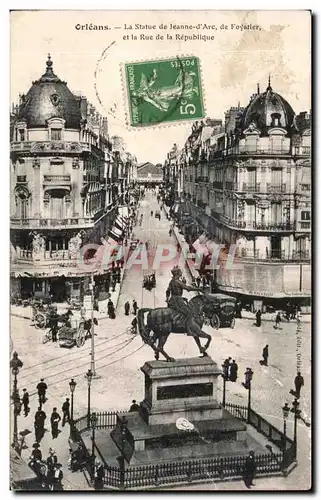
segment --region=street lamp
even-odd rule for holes
[[[87,426],[89,429],[90,425],[90,406],[91,400],[90,402],[91,392],[91,385],[93,374],[91,370],[92,369],[89,369],[86,374],[86,376],[88,384],[88,394],[87,413]]]
[[[14,420],[13,437],[13,441],[12,446],[17,452],[19,449],[18,437],[18,433],[17,418],[20,413],[21,409],[21,404],[19,394],[17,388],[17,376],[19,372],[19,369],[23,366],[23,362],[18,358],[18,353],[14,351],[12,359],[10,362],[11,371],[14,376],[13,387],[12,398],[14,406]]]
[[[93,412],[90,417],[92,433],[92,452],[91,456],[92,462],[92,479],[94,479],[95,465],[95,431],[97,424],[98,418],[95,412]]]
[[[221,375],[223,379],[223,397],[222,404],[223,408],[225,408],[226,402],[226,383],[228,380],[228,365],[226,364],[222,364],[222,373]]]
[[[253,376],[254,373],[251,368],[247,368],[245,374],[244,372],[245,378],[245,380],[243,384],[242,382],[243,387],[245,387],[248,391],[248,407],[247,414],[248,412],[247,418],[247,422],[250,423],[251,400],[251,383]]]
[[[71,395],[71,414],[70,431],[70,436],[72,435],[73,421],[73,415],[74,397],[74,392],[77,384],[76,383],[73,378],[72,378],[69,384]]]
[[[284,447],[284,453],[286,450],[286,439],[287,421],[288,415],[289,417],[290,408],[286,402],[282,408],[283,416],[284,429],[283,429]]]
[[[296,459],[297,453],[297,422],[300,417],[301,413],[301,411],[299,408],[299,402],[296,397],[292,403],[293,407],[290,411],[293,413],[294,413],[294,448],[295,452],[294,454]]]

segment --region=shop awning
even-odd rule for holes
[[[115,226],[113,226],[113,228],[108,231],[108,236],[110,236],[113,240],[117,241],[121,238],[122,234],[122,231],[120,230]]]
[[[126,206],[122,206],[118,208],[118,212],[119,216],[125,219],[127,219],[129,216],[128,207]]]
[[[117,216],[116,220],[114,222],[114,226],[118,228],[121,232],[123,232],[127,226],[127,221],[121,217],[119,216]]]

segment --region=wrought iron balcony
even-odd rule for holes
[[[247,183],[243,182],[242,191],[249,192],[260,192],[260,183]]]
[[[71,176],[69,175],[44,175],[44,182],[47,183],[70,183],[71,181]]]
[[[311,227],[311,221],[299,221],[298,224],[298,229],[301,230],[305,230],[310,231]]]
[[[11,217],[10,222],[10,226],[13,228],[25,228],[34,229],[39,228],[46,229],[46,228],[50,229],[57,228],[57,229],[64,228],[93,227],[95,223],[93,218],[72,218],[60,219],[38,218],[23,218]]]
[[[238,147],[227,148],[227,156],[243,155],[273,155],[289,155],[291,152],[290,147],[276,148],[255,148],[247,146],[236,146]]]
[[[269,183],[268,182],[266,186],[267,188],[267,192],[270,193],[285,193],[286,191],[286,185],[285,183],[281,184],[278,184],[274,185]]]
[[[294,149],[295,155],[299,155],[310,156],[311,154],[311,147],[309,146],[301,146],[299,147],[295,147],[295,151]]]
[[[309,261],[311,258],[310,251],[298,251],[286,252],[286,250],[261,252],[257,249],[252,251],[242,248],[239,253],[238,257],[242,259],[256,260],[265,261],[280,261],[278,260],[287,261]]]

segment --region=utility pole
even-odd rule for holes
[[[94,276],[92,273],[90,286],[91,296],[91,301],[92,305],[91,310],[91,368],[92,376],[96,376],[95,365],[95,353],[94,332]]]

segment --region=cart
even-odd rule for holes
[[[235,328],[235,318],[236,298],[223,294],[210,294],[205,295],[206,302],[204,307],[203,312],[208,319],[212,327],[217,330],[221,327],[226,327]]]
[[[84,345],[86,339],[86,335],[84,327],[84,321],[80,321],[79,326],[75,328],[71,327],[67,327],[65,326],[61,328],[58,333],[59,345],[61,347],[70,348],[75,346],[80,347]]]

